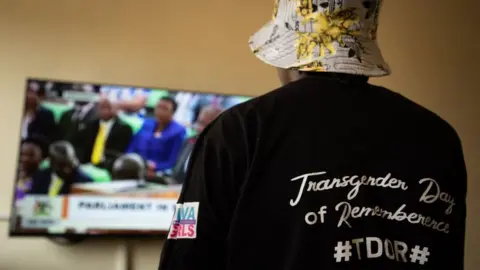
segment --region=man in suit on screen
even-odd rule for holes
[[[76,145],[80,145],[81,149],[78,154],[81,163],[90,163],[96,166],[111,170],[114,160],[123,154],[127,149],[133,134],[132,129],[118,118],[116,114],[116,109],[108,99],[101,99],[97,105],[98,119],[88,123],[85,129],[82,133],[82,138],[78,138]]]
[[[45,91],[40,86],[37,82],[30,82],[27,88],[27,94],[26,92],[24,111],[21,128],[21,138],[24,139],[33,135],[36,136],[42,136],[48,139],[49,142],[55,141],[56,137],[56,125],[53,113],[49,110],[41,107],[41,103],[40,98],[44,97]]]
[[[71,191],[72,184],[77,183],[86,183],[93,182],[93,180],[81,172],[79,168],[79,163],[72,145],[66,141],[57,141],[49,147],[50,167],[37,172],[32,178],[32,186],[29,194],[48,195],[53,197],[58,195],[69,194]]]
[[[219,116],[222,111],[222,107],[208,105],[203,107],[200,111],[198,118],[193,127],[195,130],[196,134],[190,138],[187,139],[184,143],[175,167],[173,170],[173,174],[172,176],[177,183],[183,183],[185,178],[186,170],[187,172],[188,162],[196,141],[199,135],[207,125],[211,123],[215,119]]]
[[[87,98],[83,100],[75,100],[75,106],[63,113],[59,121],[59,136],[62,140],[66,140],[72,143],[76,150],[76,152],[80,152],[83,147],[82,142],[82,137],[88,124],[98,121],[100,103],[96,102],[93,102]],[[118,110],[129,113],[137,112],[145,107],[146,98],[142,96],[136,96],[129,100],[116,100],[116,101],[109,99],[112,105]],[[96,97],[100,91],[98,85],[84,84],[79,91],[93,94],[92,95],[92,100]],[[55,88],[60,92],[59,96],[63,96],[65,92],[70,91],[75,88],[69,84],[63,84],[56,83],[57,87]],[[104,94],[100,94],[101,97],[106,98]]]

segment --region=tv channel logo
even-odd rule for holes
[[[50,216],[51,213],[53,208],[50,202],[48,201],[35,201],[33,209],[33,213],[35,217],[46,217]]]
[[[198,217],[199,203],[197,202],[187,202],[189,203],[177,204],[168,237],[170,239],[192,239],[196,238],[197,221]]]

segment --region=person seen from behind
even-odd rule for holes
[[[163,250],[159,270],[205,269],[248,270],[281,269],[285,270],[330,269],[408,270],[419,269],[463,269],[466,208],[467,177],[460,139],[456,132],[448,123],[432,112],[389,89],[368,83],[369,78],[390,75],[390,69],[382,57],[376,38],[381,0],[277,0],[275,6],[273,18],[250,38],[249,45],[255,56],[267,64],[277,68],[282,84],[280,88],[228,110],[215,120],[199,137],[190,159],[190,165]]]

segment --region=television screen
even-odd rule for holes
[[[164,234],[169,228],[192,149],[199,133],[224,110],[249,99],[250,97],[163,89],[36,79],[29,79],[27,83],[24,108],[21,125],[17,172],[14,186],[13,207],[10,229],[10,235],[54,235],[77,234],[97,235],[128,234]]]

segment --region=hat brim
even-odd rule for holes
[[[269,21],[254,34],[250,37],[249,42],[250,48],[256,57],[257,57],[262,61],[270,65],[281,68],[290,68],[292,64],[297,63],[296,48],[295,44],[297,35],[295,31],[289,29],[284,26],[277,24],[273,21]]]
[[[337,72],[375,77],[389,75],[390,69],[383,59],[379,48],[375,40],[365,39],[359,39],[362,43],[362,47],[368,48],[360,57],[352,56],[350,48],[341,47],[337,44],[334,45],[337,50],[335,54],[320,56],[313,57],[308,59],[299,59],[297,56],[297,45],[298,33],[294,30],[274,21],[269,21],[249,39],[249,46],[255,56],[265,63],[275,67],[287,69],[295,69],[305,71]]]

